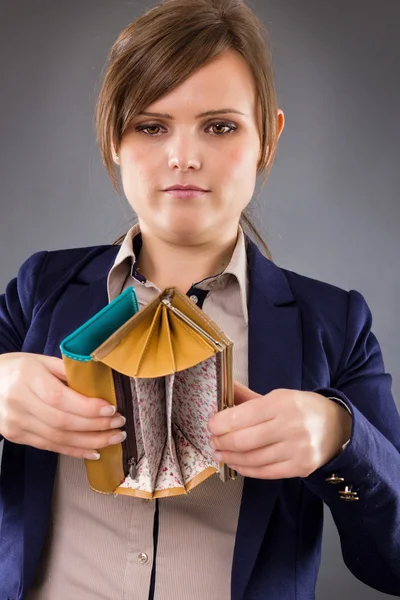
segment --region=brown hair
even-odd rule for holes
[[[268,34],[261,20],[242,0],[164,0],[138,18],[122,31],[111,48],[97,104],[96,119],[97,135],[101,156],[115,189],[119,193],[115,165],[112,155],[112,145],[117,153],[121,139],[132,118],[181,83],[200,67],[228,50],[235,50],[242,55],[253,73],[259,104],[261,119],[261,159],[257,167],[257,174],[265,173],[260,192],[266,182],[275,157],[277,144],[278,111],[271,58],[269,50]],[[240,222],[257,239],[270,259],[271,254],[266,244],[244,212]]]

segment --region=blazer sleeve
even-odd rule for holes
[[[11,280],[7,286],[4,294],[0,295],[0,355],[5,353],[20,352],[27,332],[34,314],[35,304],[35,294],[36,284],[41,270],[48,254],[45,250],[35,254],[28,258],[20,268],[17,277]],[[0,434],[0,441],[4,438]]]
[[[313,390],[327,397],[337,397],[347,405],[353,416],[352,432],[350,441],[344,450],[330,462],[303,479],[304,483],[329,506],[339,533],[344,562],[355,576],[366,584],[383,592],[400,596],[400,418],[391,391],[392,377],[385,372],[381,349],[375,336],[371,331],[372,315],[362,295],[352,290],[348,295],[347,322],[345,340],[339,368],[330,388]],[[338,492],[348,485],[359,499],[351,502],[342,499]],[[333,474],[344,479],[342,484],[333,485],[325,480]]]
[[[0,354],[21,351],[24,340],[34,314],[35,306],[35,290],[39,275],[48,254],[45,250],[35,254],[28,258],[20,268],[17,277],[10,281],[4,294],[0,295]]]

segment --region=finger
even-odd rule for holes
[[[14,437],[13,442],[26,444],[26,436],[33,434],[47,440],[49,447],[44,449],[51,449],[62,446],[69,446],[77,448],[83,448],[91,450],[101,448],[120,443],[126,439],[126,432],[118,429],[110,430],[99,432],[86,432],[64,431],[56,429],[37,419],[37,417],[28,414],[24,422],[23,430],[20,430]]]
[[[255,392],[254,392],[244,385],[235,380],[234,383],[234,404],[237,405],[241,404],[253,398],[261,396]]]
[[[266,466],[261,468],[255,467],[241,467],[236,465],[230,464],[229,467],[244,477],[250,478],[270,480],[281,479],[292,477],[292,475],[285,475],[285,463],[277,463],[275,464]]]
[[[118,413],[110,417],[99,417],[95,416],[89,417],[84,417],[69,412],[65,412],[47,404],[33,394],[26,401],[26,410],[32,415],[42,422],[56,429],[68,431],[80,431],[84,432],[97,431],[102,431],[119,428],[124,426],[126,422],[126,418]]]
[[[271,480],[283,479],[297,477],[291,461],[285,461],[268,465],[261,467],[243,467],[233,464],[229,464],[230,467],[244,477],[260,479]]]
[[[107,431],[111,429],[117,429],[124,426],[126,422],[126,418],[117,413],[112,417],[81,417],[68,413],[63,412],[46,404],[28,389],[26,389],[24,394],[23,403],[18,399],[13,400],[6,412],[6,419],[3,415],[3,432],[5,437],[11,440],[22,431],[29,431],[28,423],[33,423],[30,417],[34,417],[38,421],[55,429],[59,429],[69,431]]]
[[[283,441],[282,432],[282,428],[278,428],[275,420],[269,420],[247,428],[228,433],[224,435],[216,436],[211,436],[210,441],[210,446],[216,450],[239,452],[245,452],[264,447],[268,445]]]
[[[43,374],[39,374],[28,381],[28,386],[32,393],[48,405],[61,411],[88,418],[102,416],[105,411],[108,416],[115,415],[116,408],[103,399],[90,397],[84,395],[70,388],[47,371]]]
[[[275,463],[286,461],[291,458],[291,452],[286,443],[280,442],[275,444],[247,452],[217,451],[214,453],[215,459],[229,465],[234,464],[240,467],[260,467]]]
[[[96,449],[78,448],[65,445],[57,445],[49,441],[34,433],[30,433],[26,435],[26,438],[23,444],[36,448],[57,453],[76,458],[85,458],[88,460],[97,460],[101,457]]]
[[[268,402],[267,396],[258,396],[240,405],[219,412],[211,416],[208,423],[208,427],[211,434],[217,436],[222,435],[259,424],[259,423],[273,419],[276,415],[276,407],[270,402]]]

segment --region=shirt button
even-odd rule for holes
[[[198,302],[198,297],[195,295],[191,295],[190,297],[190,301],[191,299],[196,305]]]
[[[147,563],[148,561],[148,555],[144,553],[140,553],[138,556],[138,560],[139,564],[143,565]]]

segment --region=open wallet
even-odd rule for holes
[[[99,449],[100,459],[96,461],[85,460],[88,480],[92,489],[101,493],[124,494],[150,499],[184,494],[218,471],[222,480],[235,479],[236,473],[213,457],[207,424],[211,415],[233,405],[233,380],[232,365],[233,343],[211,319],[177,288],[166,289],[140,311],[134,289],[130,287],[88,321],[61,342],[61,350],[69,387],[87,396],[103,398],[116,407],[117,411],[126,418],[127,439],[121,443]]]

